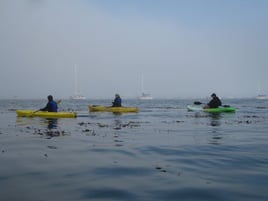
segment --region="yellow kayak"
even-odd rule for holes
[[[138,107],[112,107],[108,106],[94,105],[89,105],[91,106],[87,106],[89,107],[89,111],[92,112],[109,112],[120,113],[137,112],[139,111]]]
[[[37,117],[54,118],[75,118],[77,116],[76,112],[55,112],[39,111],[35,112],[34,110],[16,110],[17,116],[20,117]]]

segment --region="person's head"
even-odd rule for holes
[[[211,96],[213,98],[217,97],[215,93],[212,93]]]
[[[51,95],[50,95],[47,97],[49,101],[52,101],[53,100],[53,96]]]
[[[117,97],[121,97],[120,96],[119,94],[115,94],[116,99]]]

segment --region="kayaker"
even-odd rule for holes
[[[53,100],[53,96],[51,95],[50,95],[47,97],[48,101],[47,105],[43,108],[40,109],[40,111],[56,112],[57,112],[58,108],[57,103]]]
[[[113,104],[112,107],[121,107],[122,105],[122,99],[121,99],[119,94],[115,94],[115,98],[113,102],[111,103]]]
[[[214,92],[213,94],[212,92],[211,98],[212,96],[212,100],[208,103],[206,104],[208,105],[204,106],[204,109],[211,108],[217,108],[222,105],[221,101]]]

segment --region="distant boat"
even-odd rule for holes
[[[74,85],[75,85],[74,91],[75,89],[74,95],[70,97],[70,99],[75,100],[85,100],[86,98],[86,97],[80,94],[80,90],[78,82],[78,77],[77,73],[78,69],[77,71],[77,67],[75,64],[75,81]]]
[[[142,93],[142,95],[138,98],[141,100],[152,100],[153,98],[150,94]]]
[[[73,100],[84,100],[87,98],[85,96],[79,95],[76,95],[69,97]]]
[[[144,77],[142,74],[142,78],[141,89],[142,92],[141,96],[138,97],[138,99],[143,100],[151,100],[154,98],[149,94],[144,92]]]
[[[263,100],[264,100],[268,99],[268,96],[264,94],[261,94],[261,83],[259,80],[258,85],[258,94],[260,94],[256,96],[256,99]]]
[[[257,95],[256,98],[256,99],[263,100],[268,100],[268,96],[263,94],[259,94],[261,95]]]

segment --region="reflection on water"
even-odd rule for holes
[[[213,126],[220,126],[221,125],[221,121],[220,121],[222,116],[221,116],[220,112],[219,114],[211,114],[209,115],[210,119],[210,125]]]
[[[205,119],[209,120],[209,124],[208,122],[209,125],[214,127],[215,126],[220,126],[221,124],[222,114],[220,113],[210,113],[198,112],[194,112],[194,118],[199,119]]]
[[[42,118],[34,117],[36,118],[28,117],[17,117],[16,122],[18,127],[19,126],[26,126],[27,130],[28,128],[27,132],[28,134],[31,130],[35,136],[36,135],[44,136],[47,138],[49,138],[63,136],[67,135],[68,132],[61,130],[58,127],[58,123],[59,119],[55,118]]]
[[[221,125],[222,114],[220,113],[214,113],[216,114],[211,114],[209,115],[210,121],[210,125],[212,128],[212,134],[211,138],[208,143],[210,144],[217,145],[221,145],[221,143],[222,137],[218,127],[222,126]]]
[[[32,125],[35,121],[36,123],[36,119],[34,118],[28,118],[22,117],[18,117],[17,116],[16,121],[17,126],[25,126]]]
[[[204,133],[200,131],[198,132],[198,136],[195,136],[195,139],[199,138],[199,141],[204,141],[206,138],[206,140],[208,144],[217,145],[221,145],[223,139],[221,131],[222,129],[221,127],[223,119],[224,119],[224,114],[220,113],[210,113],[198,112],[194,112],[194,116],[191,116],[196,120],[195,124],[198,125],[205,125],[207,126],[206,131],[208,131]]]
[[[45,127],[49,129],[56,129],[58,124],[58,119],[56,118],[41,118],[25,117],[17,117],[16,122],[18,126],[29,126],[33,125],[42,126],[39,128]]]
[[[213,134],[209,142],[209,144],[218,145],[222,144],[221,143],[221,139],[222,140],[221,134],[217,133],[213,133]]]
[[[48,118],[46,119],[48,126],[47,125],[48,129],[56,129],[57,128],[58,120],[59,119],[53,118]]]

